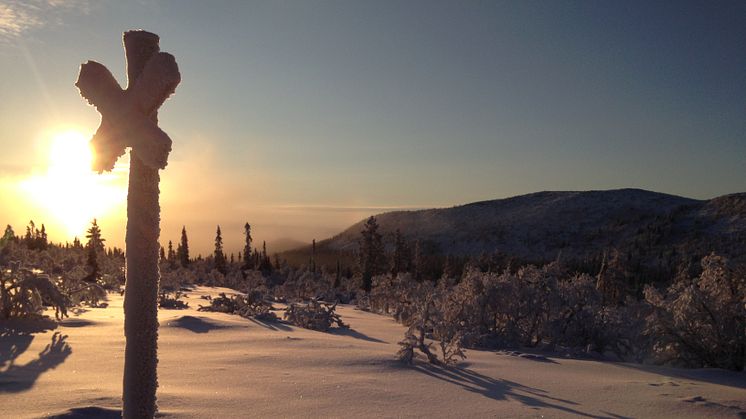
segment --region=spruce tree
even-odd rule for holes
[[[172,269],[176,269],[176,252],[174,251],[172,241],[169,240],[168,247],[167,259],[169,263],[169,267]]]
[[[422,249],[421,241],[418,239],[415,243],[414,255],[412,265],[412,275],[415,280],[420,281],[423,279],[424,261],[424,257]]]
[[[359,245],[359,262],[362,275],[362,283],[361,287],[365,292],[370,292],[372,287],[372,280],[373,276],[383,274],[386,270],[386,264],[384,248],[381,234],[378,231],[379,226],[375,217],[371,216],[366,222],[361,233],[361,239]]]
[[[395,233],[394,246],[394,250],[391,273],[394,277],[399,273],[407,272],[410,270],[411,260],[410,250],[406,241],[403,237],[399,229],[397,229]]]
[[[189,253],[188,240],[186,231],[185,226],[183,226],[181,236],[181,241],[178,248],[177,255],[179,262],[182,267],[187,267],[190,262]]]
[[[342,278],[341,264],[339,259],[337,259],[336,264],[336,268],[335,279],[333,284],[333,288],[335,289],[339,289],[341,285],[341,276]]]
[[[259,268],[264,272],[271,272],[273,267],[269,256],[267,252],[266,245],[266,241],[263,241],[263,245],[260,260]]]
[[[45,226],[46,225],[42,224],[39,236],[37,240],[38,240],[37,248],[40,249],[46,249],[48,245],[48,239],[46,231]]]
[[[251,228],[250,223],[246,222],[244,227],[245,241],[245,246],[243,250],[243,264],[242,269],[245,270],[254,269],[255,266],[252,259],[252,243]],[[238,259],[241,259],[240,255]]]
[[[4,245],[8,243],[16,240],[15,232],[10,224],[8,224],[1,239],[0,240],[0,245]]]
[[[89,269],[89,274],[83,279],[88,282],[95,282],[101,277],[100,268],[98,262],[98,254],[104,252],[104,246],[103,242],[106,240],[101,237],[101,231],[96,219],[94,219],[91,226],[87,231],[86,237],[88,241],[86,245],[87,255],[87,265]]]
[[[223,252],[223,243],[220,228],[218,224],[216,232],[215,244],[214,257],[214,263],[215,269],[225,275],[227,273],[226,258]]]
[[[604,254],[601,268],[597,276],[596,287],[602,297],[602,301],[604,305],[616,305],[622,303],[628,293],[628,287],[630,274],[623,260],[623,256],[618,250],[614,249],[610,257],[605,251]]]
[[[311,255],[309,263],[310,271],[314,274],[316,274],[316,242],[314,238],[312,241],[312,248]]]
[[[27,248],[31,248],[33,247],[33,243],[35,236],[35,223],[31,219],[29,223],[29,224],[26,228],[26,233],[24,239],[25,245],[26,243]]]
[[[459,279],[461,275],[460,269],[459,268],[459,264],[455,257],[449,254],[445,259],[442,276],[447,279]]]

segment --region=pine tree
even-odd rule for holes
[[[86,237],[88,240],[86,245],[87,255],[87,265],[89,269],[89,274],[83,279],[88,282],[95,282],[101,277],[100,268],[98,262],[98,254],[104,252],[104,246],[103,242],[106,240],[101,237],[101,232],[96,219],[94,219],[91,226],[87,231]]]
[[[166,261],[166,256],[165,249],[162,245],[160,248],[159,257],[160,264]]]
[[[410,270],[411,260],[411,256],[409,247],[406,241],[403,237],[399,229],[397,229],[395,233],[394,246],[394,250],[391,273],[394,277],[399,273],[407,272]]]
[[[630,275],[623,260],[622,254],[618,250],[613,249],[610,259],[606,252],[604,253],[602,265],[597,276],[596,287],[602,296],[603,305],[615,305],[623,302],[627,292],[628,279]]]
[[[443,277],[449,279],[459,279],[461,275],[461,272],[459,268],[459,264],[455,257],[451,255],[446,255],[445,261],[443,269]]]
[[[221,234],[221,230],[219,226],[217,226],[215,242],[214,259],[214,263],[215,269],[225,275],[227,273],[226,260],[225,254],[223,252],[223,243]]]
[[[46,225],[42,224],[39,236],[37,240],[37,248],[40,249],[46,249],[48,245],[48,239],[46,231],[45,226]]]
[[[26,228],[26,233],[24,239],[25,243],[28,248],[32,248],[33,246],[33,241],[35,237],[35,224],[32,219],[31,221],[30,219],[29,224]]]
[[[341,285],[341,276],[342,278],[341,264],[339,259],[337,259],[336,264],[336,268],[335,279],[333,284],[333,288],[335,289],[339,289]]]
[[[243,264],[242,269],[245,270],[254,269],[255,266],[252,260],[252,246],[251,248],[252,243],[251,228],[250,223],[246,222],[244,227],[245,241],[245,246],[243,250]],[[238,259],[241,259],[240,255]]]
[[[182,267],[187,267],[190,262],[188,242],[187,233],[185,227],[183,225],[181,236],[181,241],[178,247],[177,254],[178,260]]]
[[[101,230],[97,223],[97,219],[93,219],[91,227],[87,231],[86,238],[88,239],[87,246],[89,247],[93,246],[97,251],[102,252],[104,251],[104,244],[102,243],[106,240],[102,238],[101,234]]]
[[[167,260],[171,269],[175,269],[176,267],[176,253],[173,248],[173,243],[169,239],[168,247]]]
[[[312,241],[312,248],[311,255],[309,263],[309,265],[311,273],[316,274],[316,242],[314,238]]]
[[[3,235],[0,239],[0,246],[3,246],[8,243],[16,240],[15,232],[10,224],[8,224],[5,230]]]
[[[384,248],[381,234],[378,231],[378,224],[376,218],[371,216],[366,222],[361,233],[359,261],[360,267],[362,274],[362,284],[361,288],[366,292],[370,292],[372,287],[372,277],[386,272],[386,264]]]
[[[413,255],[412,270],[413,278],[418,281],[421,281],[423,278],[424,262],[421,241],[417,240],[415,243],[414,256]]]
[[[272,264],[266,249],[266,241],[263,241],[263,245],[262,250],[260,257],[259,269],[266,273],[272,271]]]

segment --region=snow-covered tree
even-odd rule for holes
[[[653,350],[654,355],[662,362],[676,362],[695,367],[715,367],[741,371],[746,367],[746,276],[743,270],[734,269],[725,258],[713,254],[702,259],[702,272],[698,278],[676,282],[662,293],[651,286],[645,288],[645,299],[653,308],[653,313],[648,319],[648,334],[657,337]]]
[[[391,273],[394,277],[399,273],[408,272],[410,271],[411,257],[409,246],[398,228],[395,233],[394,242],[394,249],[391,266]]]
[[[252,245],[251,226],[247,221],[244,226],[245,244],[243,252],[243,262],[242,269],[244,270],[253,269],[255,266],[253,262],[252,255]],[[241,259],[240,255],[238,259]]]
[[[105,239],[101,237],[101,229],[97,224],[97,220],[93,219],[91,227],[87,230],[86,237],[88,240],[86,245],[87,257],[87,264],[89,271],[88,276],[83,280],[94,283],[100,279],[101,275],[99,264],[99,255],[104,252],[104,243]]]
[[[5,229],[2,238],[0,238],[0,247],[10,242],[18,240],[17,239],[15,233],[11,225],[9,224],[8,224]]]
[[[181,239],[177,249],[177,257],[182,268],[183,267],[187,267],[190,262],[189,249],[187,233],[184,225],[181,234]]]
[[[371,291],[373,276],[383,274],[386,270],[386,261],[382,236],[378,231],[379,226],[375,217],[371,216],[366,222],[361,233],[361,238],[359,244],[359,264],[362,275],[362,289],[367,292]]]
[[[215,241],[214,258],[214,266],[217,271],[224,275],[227,273],[227,263],[225,255],[223,251],[223,243],[220,226],[217,226]]]

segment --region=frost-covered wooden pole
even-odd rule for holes
[[[151,418],[156,414],[157,364],[157,302],[159,275],[158,269],[160,221],[159,192],[159,170],[165,168],[172,141],[157,125],[157,109],[174,91],[181,79],[174,56],[159,51],[159,36],[143,31],[128,31],[123,36],[127,63],[128,87],[123,91],[106,67],[96,62],[90,61],[82,65],[76,85],[82,96],[98,109],[102,116],[101,124],[91,142],[95,154],[94,169],[100,172],[112,169],[117,158],[123,154],[126,147],[131,147],[128,197],[127,204],[125,311],[125,334],[126,340],[123,388],[123,417],[128,418]]]

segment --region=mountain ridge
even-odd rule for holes
[[[385,212],[375,216],[387,247],[391,250],[392,237],[397,229],[411,242],[418,240],[429,243],[431,249],[442,254],[469,257],[497,253],[523,261],[538,263],[554,260],[559,254],[571,260],[597,259],[601,253],[613,249],[637,255],[645,265],[669,265],[700,257],[713,251],[734,258],[742,259],[746,253],[746,193],[736,193],[703,200],[633,188],[581,191],[543,191],[506,198],[473,202],[453,207]],[[354,254],[364,219],[333,236],[317,243],[317,255],[329,263],[329,254]],[[305,252],[305,262],[311,250],[304,247],[285,253],[289,256]]]

